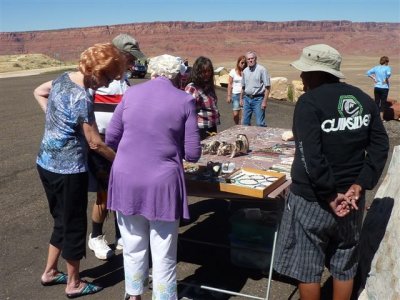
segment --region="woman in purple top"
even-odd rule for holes
[[[201,152],[194,98],[176,87],[182,68],[181,59],[165,54],[152,59],[149,64],[149,71],[154,79],[134,86],[126,91],[112,118],[106,133],[106,143],[117,152],[110,175],[108,195],[108,208],[117,212],[117,218],[124,246],[123,254],[124,260],[126,299],[140,299],[148,283],[148,267],[149,243],[151,248],[153,267],[153,299],[177,299],[176,276],[176,254],[179,218],[189,219],[182,161],[196,162],[200,158]]]

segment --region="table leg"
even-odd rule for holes
[[[273,271],[273,267],[275,252],[277,238],[279,226],[277,226],[274,235],[273,246],[271,256],[269,271],[268,278],[267,288],[266,297],[265,299],[268,300],[269,298],[270,291],[272,278]]]

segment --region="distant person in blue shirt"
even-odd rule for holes
[[[391,67],[388,66],[389,60],[388,56],[382,56],[380,59],[380,64],[374,67],[367,71],[367,76],[373,79],[375,83],[374,88],[374,94],[375,102],[379,109],[381,118],[383,121],[383,113],[387,105],[387,99],[389,91],[389,78],[391,75]]]

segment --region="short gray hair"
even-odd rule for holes
[[[177,57],[167,54],[162,55],[151,58],[149,63],[148,70],[152,77],[161,76],[166,77],[170,79],[174,79],[178,73],[182,74],[186,71],[186,67],[185,67],[181,58]]]
[[[246,59],[249,55],[254,55],[255,58],[257,58],[257,53],[254,51],[248,51],[247,53],[246,51],[245,57],[246,55]]]

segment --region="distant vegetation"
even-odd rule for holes
[[[50,67],[65,66],[69,65],[68,63],[62,62],[45,55],[41,54],[26,54],[22,55],[0,55],[0,73],[17,71],[26,70],[37,69],[41,69]]]
[[[288,87],[287,100],[291,102],[295,101],[294,100],[294,90],[293,90],[294,88],[292,84],[289,84]]]

